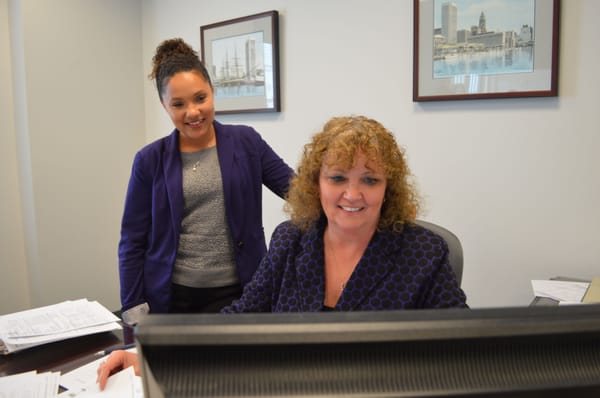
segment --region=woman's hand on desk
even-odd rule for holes
[[[134,365],[134,373],[139,376],[139,363],[137,354],[121,350],[116,350],[111,353],[104,362],[102,362],[97,370],[97,382],[99,385],[99,389],[102,390],[105,388],[107,380],[109,376],[120,371],[121,370]]]

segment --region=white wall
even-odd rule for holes
[[[125,189],[134,150],[144,143],[141,41],[141,1],[55,0],[51,2],[28,0],[3,0],[1,9],[8,13],[10,35],[2,35],[2,49],[11,61],[12,74],[2,73],[1,80],[13,93],[3,92],[0,98],[15,110],[12,117],[3,118],[2,140],[8,144],[2,152],[12,150],[13,155],[2,159],[9,165],[0,175],[9,182],[10,200],[1,204],[2,213],[10,214],[9,223],[0,225],[4,244],[13,246],[8,253],[0,253],[2,266],[2,296],[10,291],[10,296],[0,302],[0,313],[82,297],[99,300],[111,309],[119,308],[116,250]],[[5,41],[11,43],[10,52],[5,49]],[[25,277],[28,284],[21,290]]]
[[[224,123],[245,123],[255,126],[282,157],[295,167],[303,145],[331,115],[359,113],[376,118],[394,131],[405,149],[425,200],[424,218],[451,228],[462,240],[465,253],[464,285],[471,307],[525,305],[533,298],[529,280],[566,274],[586,278],[599,275],[600,237],[595,228],[600,222],[600,161],[596,154],[600,148],[597,108],[600,79],[596,71],[600,58],[596,48],[596,16],[600,14],[600,4],[594,0],[562,1],[559,97],[422,103],[412,103],[412,1],[307,0],[294,2],[275,0],[226,0],[133,1],[55,0],[50,5],[32,0],[8,0],[24,9],[20,12],[24,70],[11,71],[15,95],[0,92],[1,104],[15,105],[13,121],[4,106],[0,110],[0,156],[0,182],[13,193],[3,193],[0,208],[0,262],[3,273],[15,276],[1,281],[0,314],[30,305],[49,304],[65,298],[94,297],[113,309],[119,305],[116,248],[123,196],[133,154],[142,144],[167,134],[172,128],[157,99],[153,84],[146,79],[155,45],[166,38],[181,37],[200,50],[199,26],[273,9],[280,12],[281,113],[219,116]],[[267,236],[284,217],[281,200],[268,193],[264,206]],[[7,39],[0,37],[0,81],[3,89],[11,67],[20,62],[18,51],[12,50],[10,66],[4,60]],[[3,35],[3,5],[6,0],[0,0],[0,31]],[[11,33],[18,25],[19,18],[10,16]],[[25,161],[28,148],[32,160]]]
[[[460,237],[464,246],[465,264],[463,283],[471,306],[527,305],[532,298],[531,279],[568,275],[586,278],[600,275],[600,234],[597,230],[600,220],[600,134],[597,96],[600,91],[600,78],[597,72],[600,56],[597,51],[597,17],[600,13],[600,3],[594,0],[563,0],[561,13],[559,97],[424,103],[412,103],[413,1],[313,0],[296,1],[260,0],[214,0],[169,2],[155,0],[144,2],[144,66],[148,71],[153,50],[162,39],[180,36],[200,50],[199,27],[203,25],[274,9],[280,12],[280,45],[282,112],[277,114],[222,116],[218,118],[221,122],[247,123],[256,127],[281,156],[295,167],[302,146],[327,119],[334,115],[360,113],[378,119],[396,133],[399,142],[406,147],[411,167],[425,199],[425,218],[448,227]],[[148,140],[165,135],[171,126],[159,106],[153,87],[148,84],[145,91]],[[267,233],[286,216],[280,210],[282,202],[269,195],[265,205]]]
[[[25,246],[22,225],[18,175],[16,144],[12,87],[12,70],[11,65],[7,0],[0,0],[0,187],[0,251],[0,314],[12,310],[28,308],[30,304],[28,277],[25,265]]]

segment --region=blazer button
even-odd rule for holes
[[[239,241],[237,245],[240,249],[241,248],[244,246],[244,242],[243,241]]]

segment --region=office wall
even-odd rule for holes
[[[0,252],[2,267],[0,313],[84,297],[100,301],[111,309],[119,308],[116,249],[125,188],[134,151],[144,143],[143,121],[143,85],[141,49],[141,1],[55,0],[51,2],[28,0],[10,0],[1,2],[3,35],[0,43],[2,54],[1,84],[13,90],[3,91],[0,97],[7,105],[2,123],[2,152],[11,154],[2,160],[3,200],[0,206],[3,221],[0,227],[2,243],[9,250]]]
[[[424,218],[449,227],[462,239],[465,253],[464,286],[472,306],[526,305],[532,298],[529,280],[557,275],[598,276],[600,207],[598,102],[600,54],[592,50],[596,45],[596,16],[600,14],[600,4],[594,0],[562,1],[559,98],[412,103],[412,1],[306,0],[302,1],[254,0],[107,1],[83,0],[0,0],[0,182],[3,186],[0,204],[0,314],[71,298],[97,299],[112,309],[118,307],[118,283],[116,249],[124,193],[133,154],[144,143],[167,134],[172,128],[159,103],[151,83],[146,78],[154,48],[162,40],[179,35],[199,50],[199,26],[272,9],[280,11],[282,113],[220,116],[222,123],[251,123],[282,156],[295,167],[303,144],[332,115],[361,113],[378,119],[394,131],[405,150],[425,201]],[[284,217],[281,200],[266,192],[265,225],[267,236]],[[8,17],[10,35],[3,22]]]
[[[163,39],[180,36],[200,50],[199,26],[273,9],[280,12],[280,41],[282,112],[274,115],[243,115],[218,117],[222,122],[248,123],[256,127],[280,154],[291,164],[296,165],[302,145],[332,115],[359,113],[378,119],[395,132],[398,140],[406,147],[410,165],[425,200],[424,218],[447,226],[461,238],[465,253],[464,286],[472,306],[526,305],[532,298],[530,280],[568,274],[588,278],[599,274],[600,238],[597,227],[600,223],[600,133],[597,96],[600,91],[600,77],[596,70],[600,62],[597,46],[596,18],[600,13],[600,4],[594,0],[570,0],[562,2],[560,46],[560,97],[554,98],[487,100],[428,103],[412,103],[412,1],[308,0],[294,2],[273,0],[230,0],[226,2],[215,0],[169,2],[156,0],[144,2],[143,57],[147,71],[154,47]],[[163,135],[171,129],[150,84],[145,88],[148,141]],[[279,200],[269,195],[265,205],[267,235],[284,217]]]
[[[6,0],[0,0],[0,187],[0,251],[0,314],[13,309],[29,308],[30,303],[28,277],[25,266],[25,247],[22,224],[17,163],[16,138],[14,131],[14,110],[12,96],[12,71],[10,61],[10,54],[8,5]]]

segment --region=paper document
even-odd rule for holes
[[[132,365],[108,378],[105,390],[101,391],[99,389],[98,384],[89,385],[85,390],[69,390],[59,394],[59,397],[64,398],[90,398],[94,397],[99,398],[143,398],[143,389],[141,381],[141,377],[135,375]]]
[[[21,398],[37,398],[56,397],[58,393],[58,388],[59,372],[53,372],[38,373],[34,371],[14,375],[6,376],[0,378],[0,397]]]
[[[31,347],[52,342],[85,335],[114,330],[122,329],[118,323],[120,319],[96,301],[91,302],[86,299],[72,301],[67,301],[57,304],[0,316],[0,352],[7,354]]]
[[[96,360],[64,374],[60,378],[60,385],[69,392],[63,394],[70,397],[74,397],[90,391],[97,391],[97,386],[96,382],[97,376],[97,371],[101,363],[106,360],[106,355]],[[138,351],[134,348],[127,351],[136,353]]]
[[[545,280],[532,280],[531,282],[535,296],[542,297],[547,297],[560,302],[567,302],[571,304],[576,302],[581,303],[582,299],[588,288],[589,284],[588,282],[575,282],[567,281]]]

